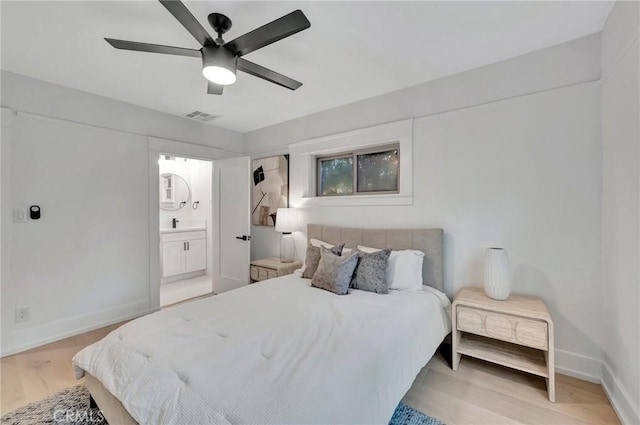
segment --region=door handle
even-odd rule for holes
[[[188,242],[186,242],[187,246],[187,250],[190,250],[190,243]]]
[[[186,242],[183,242],[183,251],[186,251],[187,250],[186,246]]]
[[[236,239],[247,241],[249,241],[251,240],[251,236],[247,235],[244,235],[240,236],[236,236]]]

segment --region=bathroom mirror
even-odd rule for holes
[[[186,205],[190,205],[190,188],[186,180],[178,174],[172,173],[165,173],[160,175],[160,209],[171,211],[178,210]]]

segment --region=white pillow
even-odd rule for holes
[[[323,246],[328,249],[330,249],[334,247],[334,245],[317,239],[312,238],[311,240],[310,238],[310,244],[315,247],[318,247]]]
[[[312,238],[311,240],[310,238],[310,244],[315,247],[319,247],[322,246],[328,249],[332,249],[335,245],[329,243],[324,241]],[[353,251],[352,249],[344,247],[342,251],[342,256],[346,256],[350,255]]]
[[[422,291],[422,266],[424,254],[422,251],[407,249],[408,250],[393,251],[391,252],[386,272],[387,283],[389,289],[412,291]],[[380,249],[363,246],[358,246],[358,250],[369,253],[380,251]]]

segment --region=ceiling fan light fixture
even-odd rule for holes
[[[223,67],[215,66],[210,66],[203,68],[203,75],[210,81],[217,84],[222,85],[229,85],[235,83],[236,79],[236,76],[234,72],[230,70]]]
[[[202,72],[205,78],[214,83],[221,85],[229,85],[235,83],[236,79],[237,65],[237,57],[230,51],[224,47],[210,46],[202,48],[203,68]]]
[[[104,40],[114,48],[124,50],[173,55],[196,58],[201,57],[203,63],[202,70],[203,76],[208,80],[207,95],[223,95],[224,86],[235,83],[238,70],[291,90],[295,90],[301,87],[303,83],[247,60],[243,56],[309,28],[311,24],[300,9],[292,12],[240,36],[229,42],[225,42],[222,37],[232,26],[231,19],[220,13],[210,13],[207,19],[219,37],[214,40],[183,3],[181,0],[160,0],[160,2],[197,41],[201,49],[184,48],[108,38]]]

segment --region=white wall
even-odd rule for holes
[[[55,118],[142,135],[220,148],[230,152],[243,152],[243,139],[242,134],[200,122],[160,112],[47,82],[2,70],[0,75],[2,88],[2,106],[17,111],[23,111]]]
[[[602,263],[603,267],[602,297],[604,348],[603,382],[616,410],[625,423],[634,424],[640,423],[640,216],[640,112],[639,101],[640,93],[639,44],[638,40],[640,7],[638,2],[619,2],[615,5],[604,29],[602,38],[603,62],[602,107],[603,183]]]
[[[244,135],[244,152],[253,155],[282,151],[283,147],[290,143],[389,122],[435,114],[550,89],[600,79],[600,34],[594,34],[589,36],[507,60],[390,93],[250,132]]]
[[[159,212],[151,211],[150,176],[157,182],[157,155],[155,162],[150,161],[150,148],[171,151],[173,146],[179,151],[190,145],[197,151],[208,150],[197,145],[236,147],[242,145],[242,135],[195,122],[2,71],[3,138],[2,143],[2,351],[3,355],[148,312],[158,306],[159,270],[150,271],[158,261],[157,241],[152,249],[153,232],[158,230]],[[12,223],[12,207],[27,207],[33,204],[42,206],[42,219],[27,223]],[[14,323],[15,307],[30,307],[30,321]],[[188,144],[170,142],[165,139],[182,140]],[[6,108],[20,111],[15,117]],[[147,135],[164,138],[151,140]]]
[[[555,325],[558,364],[562,371],[595,380],[600,378],[600,224],[601,153],[600,136],[599,39],[596,35],[423,85],[245,134],[245,148],[249,153],[286,152],[289,143],[414,116],[414,201],[412,206],[313,207],[303,209],[303,221],[361,227],[441,227],[445,229],[445,284],[450,295],[463,286],[481,284],[484,248],[495,245],[504,246],[510,252],[514,273],[514,292],[541,296],[551,309]],[[273,229],[255,226],[252,230],[252,258],[278,255],[278,235]],[[302,204],[294,181],[291,181],[292,204]],[[302,235],[297,235],[299,253],[303,255]],[[291,168],[297,167],[296,159],[292,157]]]

